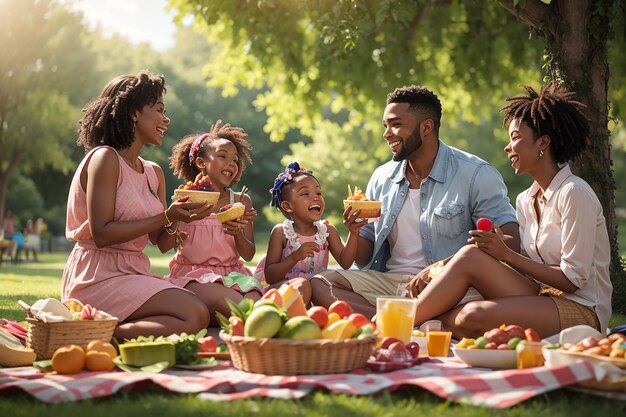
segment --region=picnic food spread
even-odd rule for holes
[[[359,186],[355,186],[353,192],[350,185],[348,185],[348,197],[343,201],[344,209],[348,207],[352,207],[352,210],[360,210],[357,218],[375,218],[380,216],[380,212],[383,202],[370,200],[363,192]]]
[[[218,192],[213,192],[212,184],[209,177],[200,173],[197,176],[193,182],[189,181],[185,184],[179,186],[174,192],[173,200],[177,200],[184,197],[189,197],[188,202],[201,202],[206,201],[213,204],[218,201],[220,193]]]
[[[245,209],[245,205],[240,202],[236,202],[233,204],[228,204],[222,207],[217,214],[217,218],[220,223],[223,223],[227,221],[234,220],[244,215]]]

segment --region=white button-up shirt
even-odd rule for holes
[[[565,165],[555,176],[542,197],[540,187],[536,182],[518,196],[516,206],[517,216],[519,221],[522,246],[531,259],[549,265],[558,265],[565,275],[578,289],[573,293],[563,293],[564,297],[594,309],[600,322],[602,331],[606,331],[611,313],[612,286],[609,273],[610,255],[610,245],[601,204],[591,187],[582,179],[572,174],[569,166]],[[534,207],[535,198],[540,198],[539,204],[542,209],[541,218],[539,222]]]

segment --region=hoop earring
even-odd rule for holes
[[[543,150],[540,150],[539,154],[539,158],[542,158],[544,154]]]

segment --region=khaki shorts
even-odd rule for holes
[[[356,270],[336,270],[336,272],[343,276],[351,285],[354,292],[362,296],[371,304],[375,306],[377,297],[382,296],[392,296],[400,294],[398,291],[403,290],[415,275],[411,273],[399,272],[394,273],[389,271],[385,273],[373,270],[366,271]]]
[[[600,324],[597,316],[593,309],[589,307],[580,304],[563,296],[561,291],[548,287],[542,287],[539,295],[550,297],[554,302],[557,308],[559,316],[561,330],[578,325],[587,325],[600,331]]]

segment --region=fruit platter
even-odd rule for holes
[[[626,369],[626,336],[616,333],[608,336],[600,338],[592,337],[586,337],[575,343],[565,343],[562,345],[558,344],[547,347],[549,349],[555,350],[560,354],[568,356],[574,360],[581,359],[589,361],[596,364],[609,363],[621,369]]]
[[[318,306],[306,309],[300,294],[291,284],[283,284],[280,288],[267,291],[261,299],[255,302],[244,298],[238,304],[227,299],[232,314],[228,318],[218,313],[216,315],[222,329],[220,336],[226,343],[234,367],[249,372],[273,375],[317,374],[340,373],[363,367],[374,351],[378,339],[375,334],[375,325],[361,314],[353,312],[349,304],[344,301],[336,301],[328,309]]]
[[[476,338],[462,338],[452,349],[453,355],[466,364],[473,367],[482,367],[498,369],[509,369],[516,368],[517,364],[517,353],[518,345],[528,342],[539,342],[542,340],[534,329],[530,328],[525,329],[517,325],[504,325],[490,330],[483,335]]]
[[[189,181],[185,184],[180,185],[174,192],[173,200],[178,200],[184,197],[188,197],[188,202],[206,202],[210,204],[214,204],[218,201],[220,193],[212,191],[212,185],[207,175],[199,174],[194,181]]]
[[[377,201],[369,200],[359,186],[355,186],[353,192],[350,185],[348,185],[348,197],[343,201],[344,209],[348,207],[352,207],[352,210],[361,210],[357,218],[374,218],[379,217],[382,205],[382,201]]]

